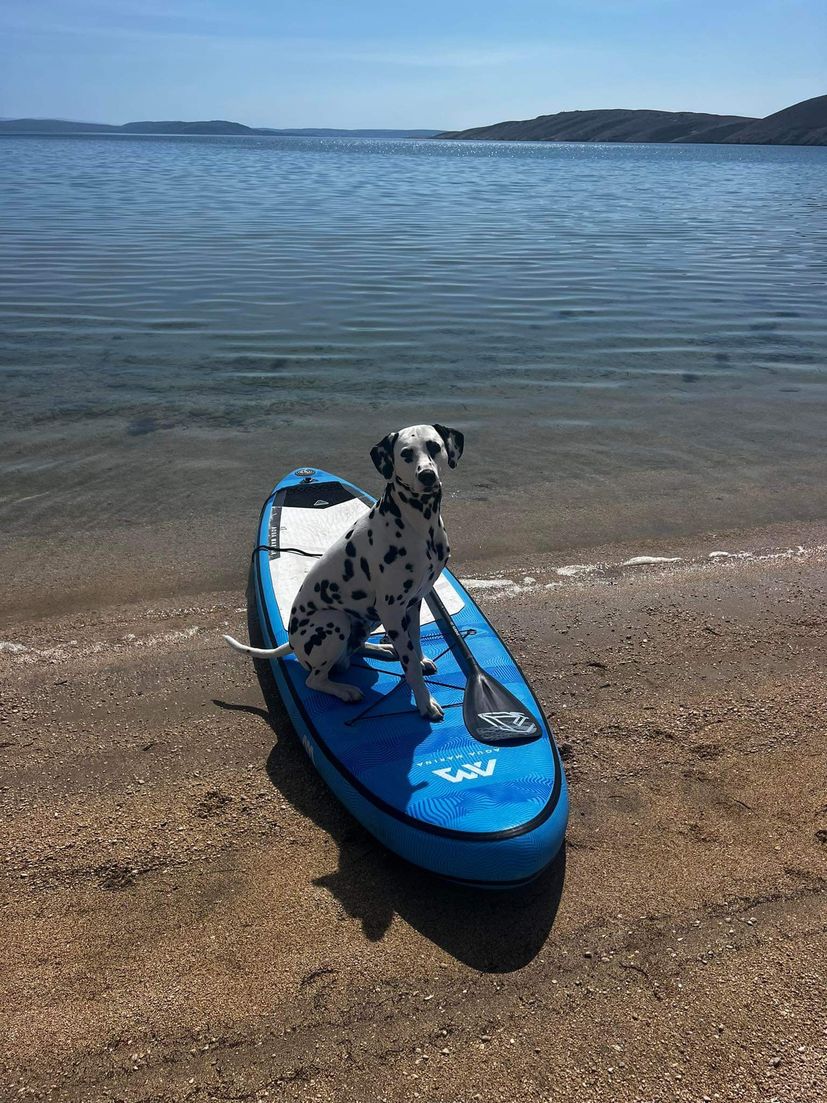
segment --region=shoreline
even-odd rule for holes
[[[495,606],[510,598],[551,595],[565,589],[584,591],[638,578],[652,585],[667,585],[672,580],[712,571],[723,581],[729,571],[794,560],[801,564],[827,563],[827,521],[802,524],[775,524],[752,530],[702,534],[690,539],[654,540],[573,548],[563,552],[526,554],[520,558],[497,556],[470,559],[467,572],[451,558],[450,567],[476,600]],[[5,638],[20,628],[27,639],[35,639],[38,626],[52,622],[86,625],[152,615],[153,609],[176,608],[176,617],[188,609],[220,609],[237,614],[246,610],[243,586],[189,590],[183,586],[170,593],[164,591],[142,599],[45,609],[36,607],[32,614],[0,622],[0,657],[30,656],[25,661],[69,657],[65,647],[54,652]],[[158,641],[170,643],[172,638],[187,639],[201,629]]]
[[[451,566],[460,578],[534,570],[532,564],[609,563],[644,554],[685,559],[711,551],[818,543],[827,503],[812,478],[786,493],[781,490],[761,500],[763,523],[751,523],[752,493],[723,493],[718,500],[670,512],[669,486],[656,486],[640,499],[633,495],[626,509],[603,500],[599,493],[589,500],[570,493],[564,505],[558,489],[539,511],[529,495],[490,497],[449,497],[444,507],[452,544]],[[14,581],[0,593],[0,638],[16,624],[149,601],[162,601],[245,587],[258,507],[254,502],[236,514],[95,529],[56,534],[50,531],[46,501],[42,536],[8,530],[0,542],[0,575]]]

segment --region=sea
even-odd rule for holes
[[[824,517],[827,504],[827,148],[679,145],[501,143],[337,138],[110,136],[0,137],[0,563],[8,607],[22,613],[242,583],[260,504],[281,475],[297,465],[328,469],[379,492],[369,448],[392,428],[439,421],[464,431],[467,449],[446,490],[445,514],[458,566],[634,538],[644,548],[684,535]]]

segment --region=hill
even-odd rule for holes
[[[607,109],[609,110],[567,111],[523,121],[510,121],[463,131],[442,133],[439,137],[466,140],[478,140],[608,142],[672,142],[680,140],[696,140],[699,134],[721,128],[738,128],[755,120],[746,117],[717,115],[701,113],[640,110]]]
[[[411,138],[431,138],[443,133],[437,130],[352,129],[320,128],[299,128],[269,129],[258,132],[283,136],[306,137],[360,137],[380,139]]]
[[[688,112],[612,109],[561,112],[529,120],[511,121],[438,135],[439,139],[566,142],[714,143],[738,143],[808,145],[827,144],[827,96],[821,96],[793,106],[762,119],[740,116]]]
[[[31,134],[35,133],[48,134],[71,133],[103,133],[116,131],[120,128],[106,124],[89,123],[55,119],[21,118],[17,119],[0,119],[0,133],[11,134]]]
[[[807,100],[775,113],[744,128],[725,140],[732,143],[819,145],[827,145],[827,94]]]
[[[164,134],[256,134],[254,129],[239,123],[223,120],[189,122],[179,121],[144,121],[128,123],[114,129],[123,133]]]
[[[91,123],[54,119],[21,118],[17,119],[0,119],[0,135],[97,134],[221,135],[262,136],[329,137],[404,138],[430,138],[439,135],[439,130],[345,129],[319,128],[252,128],[236,122],[224,120],[194,121],[139,121],[118,125]]]

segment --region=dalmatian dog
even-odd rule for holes
[[[447,563],[450,550],[441,514],[443,479],[448,468],[455,468],[464,450],[463,433],[439,424],[422,424],[392,432],[371,449],[371,458],[387,485],[375,505],[335,542],[310,570],[295,597],[288,628],[288,643],[272,650],[245,646],[229,636],[224,637],[233,648],[251,655],[275,658],[292,652],[307,671],[307,686],[351,703],[360,700],[363,692],[352,684],[332,679],[331,674],[345,672],[356,651],[387,661],[400,661],[420,715],[435,722],[443,719],[443,711],[430,694],[423,675],[435,673],[436,666],[422,655],[420,640],[420,613],[422,600],[429,593]],[[391,644],[367,644],[367,638],[382,622]]]

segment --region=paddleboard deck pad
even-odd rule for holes
[[[348,673],[336,676],[361,688],[363,700],[349,704],[305,686],[306,672],[292,653],[271,663],[276,683],[302,743],[313,764],[344,805],[382,843],[408,861],[449,879],[494,888],[515,886],[532,880],[550,864],[562,845],[568,816],[566,781],[559,754],[539,704],[507,648],[461,584],[447,569],[438,581],[435,592],[477,663],[524,707],[524,713],[491,713],[482,724],[492,730],[484,739],[471,735],[463,720],[464,664],[453,634],[423,601],[421,609],[422,653],[437,664],[437,673],[424,679],[445,713],[440,723],[421,718],[400,666],[355,654]],[[343,479],[317,469],[301,467],[281,480],[263,505],[253,560],[257,613],[265,648],[285,644],[292,603],[304,577],[320,554],[374,504],[374,499]],[[370,639],[377,642],[385,632],[381,625]]]

